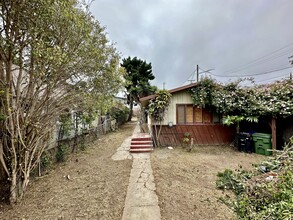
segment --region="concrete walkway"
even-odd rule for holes
[[[137,124],[131,136],[125,139],[121,145],[117,150],[115,154],[111,157],[114,160],[118,160],[133,159],[132,155],[129,151],[131,143],[132,136],[133,136],[138,133],[139,133],[140,130],[138,124]]]
[[[160,209],[158,205],[158,198],[155,192],[156,188],[155,186],[152,168],[151,169],[150,153],[142,153],[130,154],[129,149],[132,137],[130,137],[125,140],[117,150],[117,151],[112,157],[113,160],[133,159],[132,169],[130,175],[129,183],[126,197],[122,220],[160,220],[161,218]],[[139,133],[139,126],[137,125],[132,135]]]

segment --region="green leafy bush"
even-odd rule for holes
[[[234,173],[232,170],[228,169],[227,168],[224,172],[220,172],[217,174],[218,178],[216,182],[217,189],[218,188],[224,190],[232,190],[238,195],[244,191],[245,187],[243,183],[242,182],[249,178],[250,178],[250,173],[243,170],[239,171],[237,172],[239,173]]]
[[[168,91],[163,89],[164,90],[160,90],[157,92],[157,96],[153,99],[151,100],[148,106],[150,116],[157,122],[161,123],[164,119],[165,113],[168,108],[171,99],[171,95]]]
[[[204,107],[206,105],[213,105],[215,94],[215,92],[219,91],[220,88],[218,83],[212,79],[208,78],[205,78],[197,83],[197,85],[190,90],[192,99],[193,99],[194,104],[200,106],[200,107]]]
[[[121,104],[117,104],[117,105],[111,108],[110,112],[110,116],[115,119],[116,119],[116,120],[119,125],[125,123],[127,121],[128,117],[130,111],[129,108]]]
[[[191,134],[189,132],[185,132],[183,135],[183,142],[186,146],[190,141],[190,138]]]
[[[47,151],[46,151],[42,154],[41,159],[41,168],[46,169],[50,167],[53,162],[53,159],[51,154]]]
[[[70,113],[64,114],[60,115],[60,119],[59,119],[61,127],[60,126],[60,131],[58,131],[62,133],[60,134],[62,137],[60,137],[62,140],[63,135],[64,136],[68,136],[70,132],[73,128],[73,124],[71,116],[71,114]]]
[[[149,104],[148,105],[148,110],[149,114],[153,120],[155,124],[154,129],[155,133],[154,138],[155,136],[155,142],[154,140],[155,146],[160,146],[160,136],[162,127],[162,123],[164,119],[165,114],[167,110],[171,100],[171,96],[172,96],[170,92],[164,89],[163,90],[159,90],[154,98],[155,99],[150,100]],[[157,129],[157,125],[159,125],[159,129]]]
[[[59,145],[57,146],[56,157],[56,161],[59,162],[64,162],[66,161],[66,157],[68,153],[68,148],[64,145]]]
[[[232,190],[236,196],[235,198],[225,197],[220,200],[234,211],[240,219],[293,219],[293,142],[292,142],[286,146],[283,151],[277,152],[275,156],[255,166],[257,168],[253,171],[249,172],[241,169],[234,172],[231,170],[225,170],[224,172],[218,173],[218,178],[216,184],[219,189],[226,190]]]

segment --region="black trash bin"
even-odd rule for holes
[[[248,153],[252,153],[253,151],[253,142],[252,135],[249,133],[241,132],[237,134],[237,147],[239,151],[247,152]]]

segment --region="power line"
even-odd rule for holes
[[[207,73],[207,72],[211,74],[210,70],[211,71],[216,69],[211,69],[205,70],[199,67],[199,69],[203,71],[204,72],[200,72],[199,74],[203,73]]]
[[[279,71],[287,69],[292,68],[291,66],[289,67],[285,67],[278,69],[268,71],[259,73],[252,74],[240,75],[234,75],[226,76],[210,73],[210,74],[214,76],[221,77],[246,77],[251,76],[262,75],[270,73]]]
[[[282,52],[284,53],[278,54],[276,56],[268,58],[264,60],[261,60],[257,62],[256,63],[251,65],[252,66],[258,65],[261,64],[277,59],[282,57],[286,55],[292,54],[293,52],[293,47],[292,49]],[[251,67],[246,67],[248,68],[243,68],[246,69]]]
[[[192,83],[192,81],[196,81],[191,79],[193,78],[192,77],[195,73],[195,69],[188,77],[186,81],[184,81],[184,83],[182,84],[184,84],[189,81]],[[190,79],[192,80],[189,80]]]
[[[247,65],[247,66],[242,68],[238,68],[233,71],[229,72],[226,72],[226,74],[228,73],[239,72],[239,71],[247,69],[252,67],[255,66],[265,63],[272,61],[285,56],[286,55],[292,54],[293,52],[293,48],[280,54],[276,54],[275,56],[266,58],[267,59],[260,60],[250,64],[251,65]]]
[[[208,71],[211,71],[215,69],[204,70],[197,65],[196,69],[189,75],[187,79],[183,84],[184,84],[189,81],[190,83],[194,83],[193,82],[198,80],[196,79],[195,78],[195,73],[199,74],[206,73],[206,72],[211,73]],[[203,72],[199,72],[198,70],[199,69]]]
[[[249,68],[246,66],[251,66],[263,63],[271,60],[276,59],[285,55],[289,53],[293,52],[293,48],[290,49],[282,52],[283,53],[275,54],[276,53],[285,49],[293,45],[293,42],[289,44],[270,53],[260,57],[246,64],[240,66],[236,68],[231,69],[223,72],[226,74],[240,71],[241,70]],[[263,60],[261,59],[268,57],[267,59]],[[271,56],[273,57],[270,57]]]
[[[275,77],[268,78],[263,80],[258,81],[258,83],[266,81],[273,79],[276,79],[281,77],[288,76],[288,74],[283,74],[283,75]]]
[[[255,66],[263,64],[268,62],[272,63],[278,60],[275,60],[282,57],[284,57],[286,55],[292,54],[293,52],[293,48],[292,51],[284,53],[278,56],[265,59],[265,60],[258,61],[258,62],[253,64],[248,67],[244,68],[240,68],[232,72],[228,72],[231,74],[231,73],[235,73],[249,69]],[[227,73],[222,73],[222,75],[231,76]]]
[[[286,76],[289,74],[285,74],[275,77],[268,78],[263,80],[258,80],[260,81],[254,82],[258,84],[266,81],[275,79],[279,78],[282,79],[280,78]],[[247,83],[244,82],[244,86],[248,86],[250,84],[246,82]]]
[[[293,45],[293,42],[285,46],[270,53],[260,57],[246,64],[240,66],[236,68],[234,68],[230,70],[224,71],[225,72],[232,72],[236,69],[238,69],[242,67],[247,66],[260,60],[266,57],[270,56],[275,53],[284,49],[292,45]],[[290,50],[292,50],[291,48]]]
[[[225,75],[228,73],[235,73],[252,67],[253,66],[262,64],[282,57],[288,54],[292,54],[293,52],[293,48],[288,49],[284,51],[281,50],[283,50],[289,47],[293,46],[293,42],[282,47],[256,59],[248,63],[232,69],[225,71],[224,72],[224,73],[220,75],[218,74],[214,74],[209,71],[213,70],[214,69],[209,70],[205,70],[199,67],[199,69],[203,71],[204,72],[198,72],[198,69],[194,70],[188,77],[186,81],[182,84],[184,84],[189,81],[192,82],[197,80],[193,79],[194,77],[195,79],[195,72],[197,72],[197,74],[206,73],[208,72],[211,75],[221,77],[246,77],[251,76],[262,75],[287,69],[291,68],[293,67],[280,67],[279,69],[271,70],[259,73],[254,74],[238,75]],[[276,53],[280,51],[282,51],[281,53]]]

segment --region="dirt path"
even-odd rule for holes
[[[194,151],[189,154],[186,150],[181,148],[177,148],[173,150],[163,149],[156,149],[152,154],[152,166],[154,174],[155,182],[157,189],[156,191],[159,198],[159,203],[162,219],[170,220],[191,219],[204,220],[215,219],[219,220],[224,219],[235,219],[234,214],[224,205],[217,200],[222,196],[222,191],[216,189],[215,184],[217,172],[224,170],[226,168],[237,169],[239,164],[246,168],[252,168],[250,164],[258,162],[264,158],[264,156],[253,154],[247,154],[238,152],[228,147],[197,147]]]
[[[125,138],[129,137],[132,133],[136,123],[124,125],[116,132],[104,136],[99,140],[95,142],[84,152],[71,156],[69,161],[64,164],[58,166],[47,175],[34,181],[31,185],[22,202],[18,204],[12,209],[5,207],[0,210],[0,219],[83,219],[121,219],[126,195],[132,160],[115,161],[110,158],[114,154]],[[65,177],[69,174],[70,180]]]

